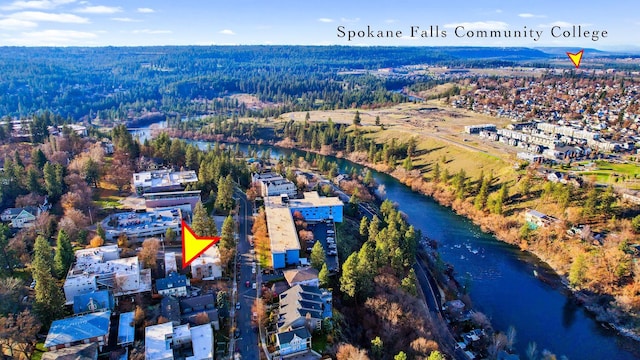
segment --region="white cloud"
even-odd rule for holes
[[[22,30],[37,27],[37,23],[30,21],[21,20],[17,19],[8,18],[4,19],[0,19],[0,29],[7,30]]]
[[[319,22],[328,23],[334,22],[334,20],[329,18],[319,18],[318,20]]]
[[[341,18],[341,22],[346,23],[352,23],[359,22],[360,20],[360,18],[355,18],[349,19],[351,18],[343,18],[345,17]]]
[[[50,22],[67,23],[84,24],[89,23],[89,19],[72,14],[64,13],[51,13],[36,11],[23,11],[25,12],[20,12],[9,15],[8,18],[27,21],[40,22]]]
[[[386,19],[384,22],[390,24],[395,23],[398,21],[395,19]]]
[[[75,10],[75,11],[79,13],[98,14],[112,14],[120,12],[122,12],[122,8],[121,7],[117,7],[105,6],[102,5],[98,6],[86,6],[86,7]]]
[[[79,43],[90,44],[93,39],[98,38],[95,33],[70,30],[56,30],[52,29],[48,30],[29,32],[23,32],[20,37],[8,39],[8,41],[14,44],[26,46],[63,46],[76,45]]]
[[[495,12],[496,13],[501,14],[499,13],[503,13],[503,10],[501,9],[496,9]]]
[[[546,16],[547,15],[543,15],[528,13],[521,13],[517,15],[522,18],[545,18]]]
[[[111,18],[111,20],[122,22],[142,22],[142,20],[135,19],[126,17],[113,17],[115,18]]]
[[[445,24],[444,27],[447,28],[454,28],[459,26],[463,26],[467,30],[504,30],[508,29],[508,24],[504,22],[498,21],[479,21],[475,22],[466,22]]]
[[[1,9],[9,11],[18,10],[28,9],[32,9],[45,10],[52,9],[61,5],[72,3],[77,0],[35,0],[27,1],[19,0],[17,1],[13,1],[11,4],[0,7]]]
[[[154,9],[150,8],[139,8],[138,7],[137,12],[142,13],[154,13],[155,11]]]
[[[220,31],[219,30],[219,34],[228,35],[235,35],[235,32],[229,29],[224,29]]]
[[[170,30],[161,30],[143,29],[138,29],[140,30],[135,30],[131,32],[134,34],[169,34],[173,32]]]

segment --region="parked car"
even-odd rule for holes
[[[241,306],[240,302],[237,302],[235,307],[237,311],[238,310],[239,310]]]
[[[252,289],[256,289],[257,287],[256,283],[254,282],[252,285]]]
[[[247,282],[246,280],[245,285],[247,288],[250,286],[250,282],[248,281]]]

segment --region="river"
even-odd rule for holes
[[[506,331],[509,326],[513,326],[517,332],[515,347],[522,359],[526,359],[526,353],[529,343],[536,342],[539,353],[545,348],[559,356],[563,355],[572,360],[603,359],[640,359],[640,347],[637,342],[618,335],[613,331],[605,328],[581,307],[575,305],[565,293],[536,278],[533,273],[534,269],[541,273],[548,271],[547,267],[533,256],[498,240],[492,235],[484,233],[470,221],[426,196],[416,193],[389,175],[371,170],[376,182],[385,186],[385,198],[397,203],[400,210],[408,215],[410,223],[440,244],[439,250],[443,259],[454,266],[458,279],[462,282],[470,280],[470,295],[476,309],[486,314],[496,329]],[[362,171],[363,167],[345,160],[331,157],[343,172],[352,167]],[[289,156],[293,151],[304,157],[305,152],[278,148],[270,148],[272,157]],[[246,151],[249,146],[241,144],[240,149]],[[206,147],[205,143],[199,142],[200,147]],[[254,146],[252,148],[265,149],[269,148]]]

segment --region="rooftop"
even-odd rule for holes
[[[134,335],[135,331],[134,324],[134,311],[131,312],[121,313],[119,318],[119,322],[117,338],[117,345],[125,344],[129,344],[134,342]]]
[[[317,279],[319,273],[315,268],[307,267],[309,268],[297,269],[286,270],[282,273],[290,286],[297,283],[310,280]]]
[[[158,291],[165,290],[178,287],[183,287],[187,285],[187,279],[185,275],[182,275],[175,272],[171,272],[167,277],[156,280],[156,287]]]
[[[181,185],[198,181],[198,179],[195,171],[191,170],[187,171],[175,172],[171,170],[157,170],[148,172],[134,173],[133,176],[133,182],[135,187],[151,188],[160,187],[167,187]]]
[[[107,335],[109,332],[111,311],[99,312],[54,321],[43,345],[48,348],[54,346],[68,344],[96,337]]]
[[[91,343],[89,344],[83,344],[66,348],[61,349],[54,351],[50,351],[43,353],[41,359],[44,360],[96,360],[98,356],[98,343]]]
[[[214,336],[212,328],[210,324],[204,324],[206,325],[194,326],[190,328],[191,335],[193,355],[192,357],[187,357],[186,360],[213,359],[213,348]]]
[[[283,253],[289,250],[299,250],[300,246],[293,219],[290,209],[284,206],[276,207],[269,206],[265,207],[268,232],[271,244],[271,253]]]
[[[150,326],[145,328],[145,359],[149,360],[158,359],[173,359],[173,351],[171,347],[172,343],[173,326],[171,322]]]
[[[280,196],[273,196],[265,198],[265,204],[267,207],[278,208],[292,208],[290,209],[299,208],[317,207],[334,206],[344,206],[343,202],[337,197],[327,197],[321,196],[316,192],[303,192],[304,199],[290,199],[288,204],[282,204]]]

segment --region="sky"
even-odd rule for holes
[[[314,2],[301,0],[116,0],[109,1],[51,0],[26,0],[0,1],[0,46],[130,46],[153,45],[218,45],[243,44],[441,46],[564,46],[606,49],[640,49],[640,2],[625,0],[589,1],[573,2],[557,0],[525,1],[435,1],[327,0]],[[555,25],[557,34],[579,25],[583,31],[607,31],[607,36],[592,42],[592,37],[559,36],[554,38],[550,32]],[[527,37],[506,37],[494,38],[478,37],[477,30],[516,31],[527,32]],[[439,33],[445,31],[446,37],[429,37],[411,36],[411,26],[425,30],[436,26]],[[381,38],[367,38],[368,26],[375,36],[377,31],[401,32],[401,36]],[[365,36],[347,40],[348,31],[364,31]],[[343,29],[344,37],[340,36],[339,26]],[[462,36],[455,35],[456,28]]]

